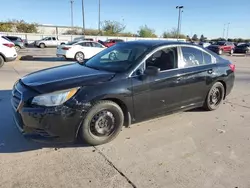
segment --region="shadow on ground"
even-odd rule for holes
[[[9,90],[0,90],[0,153],[11,153],[22,152],[41,149],[44,148],[55,148],[76,147],[87,147],[89,146],[85,145],[78,141],[77,143],[65,144],[56,144],[50,143],[52,144],[46,144],[35,142],[35,141],[24,138],[15,125],[14,121],[12,117],[12,112],[10,100],[11,95],[11,91]]]

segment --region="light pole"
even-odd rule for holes
[[[230,23],[228,23],[227,30],[227,35],[226,40],[228,40],[229,27]]]
[[[101,20],[100,22],[101,18],[100,13],[101,5],[101,4],[100,0],[99,1],[99,9],[98,14],[99,12],[98,17],[98,24],[99,36],[101,33]]]
[[[73,6],[74,0],[72,0],[70,1],[71,5],[71,27],[73,30],[73,24],[74,26],[73,19]]]
[[[178,24],[177,31],[177,39],[179,39],[181,24],[181,22],[180,24],[182,10],[184,7],[185,6],[176,6],[176,9],[179,9]]]
[[[225,35],[225,30],[226,24],[224,24],[223,30],[223,34],[222,38],[224,39]]]
[[[82,35],[86,34],[85,33],[85,21],[84,8],[84,0],[82,0],[82,20],[83,18],[82,22],[83,20],[82,27]]]

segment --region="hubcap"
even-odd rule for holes
[[[98,136],[106,136],[110,135],[114,131],[115,125],[115,120],[114,116],[110,111],[104,110],[102,111],[97,113],[92,119],[90,123],[90,130],[93,135]]]
[[[84,58],[82,53],[77,53],[76,57],[77,61],[82,62]]]
[[[220,102],[222,98],[221,93],[219,89],[220,88],[214,88],[211,93],[210,96],[210,105],[212,105],[217,106]]]

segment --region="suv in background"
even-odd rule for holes
[[[21,49],[25,48],[25,44],[24,39],[23,41],[20,37],[12,36],[3,36],[8,39],[15,44],[15,48],[17,52],[21,50],[19,49]]]
[[[223,53],[228,53],[233,54],[234,52],[235,46],[233,42],[221,41],[219,41],[214,44],[207,47],[210,50],[220,55]]]
[[[6,62],[13,61],[17,58],[17,54],[15,48],[15,44],[9,40],[4,37],[5,36],[0,36],[0,69],[4,64]]]

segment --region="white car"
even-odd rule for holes
[[[66,45],[61,45],[57,47],[57,57],[63,57],[67,59],[74,59],[79,62],[83,62],[85,58],[86,59],[90,59],[93,56],[105,49],[106,47],[101,44],[97,42],[89,41],[74,41],[70,43],[69,43]]]
[[[12,42],[8,40],[1,36],[0,37],[0,69],[4,64],[5,62],[14,61],[17,57],[17,53],[15,48],[15,44]]]

